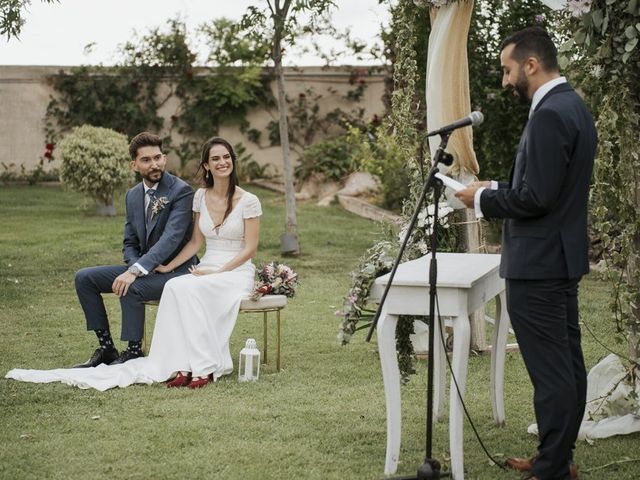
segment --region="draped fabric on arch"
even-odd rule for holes
[[[474,1],[452,2],[444,7],[430,9],[432,29],[429,38],[427,65],[426,103],[427,109],[427,126],[430,131],[471,114],[470,101],[467,47],[467,41]],[[456,130],[451,136],[446,150],[455,157],[450,173],[463,178],[478,175],[479,167],[473,147],[473,135],[471,127]],[[433,157],[440,142],[440,136],[434,136],[429,139],[430,152]]]

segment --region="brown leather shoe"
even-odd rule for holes
[[[527,458],[523,458],[514,457],[510,458],[507,458],[505,462],[505,466],[514,470],[522,472],[528,472],[532,470],[535,459],[535,457]]]
[[[505,466],[514,470],[522,472],[528,472],[532,470],[536,457],[526,458],[521,458],[513,457],[511,458],[507,458],[505,462]],[[570,466],[570,479],[575,480],[578,479],[577,468],[574,462]],[[537,477],[524,477],[534,479]]]

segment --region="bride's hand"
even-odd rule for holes
[[[210,269],[200,268],[194,265],[189,268],[189,272],[194,275],[199,275],[199,276],[217,273],[217,271],[212,269]]]
[[[170,269],[165,265],[158,265],[155,269],[154,271],[158,273],[167,273],[173,271]]]

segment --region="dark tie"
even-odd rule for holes
[[[153,189],[148,189],[146,193],[149,197],[149,203],[146,212],[146,226],[148,227],[153,217],[153,208],[155,203],[156,197],[155,199],[156,191]]]

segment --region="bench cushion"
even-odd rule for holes
[[[248,297],[241,300],[240,308],[242,311],[259,310],[267,309],[284,308],[287,303],[287,297],[284,295],[266,295],[255,301]],[[143,302],[148,305],[158,305],[160,301],[154,300]]]
[[[255,301],[248,298],[246,298],[241,301],[240,308],[243,311],[256,310],[269,309],[284,308],[287,303],[287,297],[284,295],[266,295]]]

